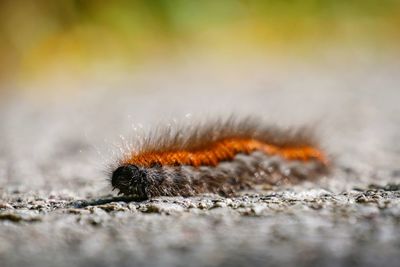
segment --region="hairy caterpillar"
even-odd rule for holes
[[[143,140],[141,146],[129,152],[117,162],[118,166],[111,174],[111,184],[114,189],[119,189],[119,194],[136,196],[144,199],[157,196],[191,196],[204,193],[214,193],[226,196],[231,195],[240,190],[250,189],[259,184],[270,184],[297,183],[303,180],[312,180],[327,173],[329,164],[326,155],[321,151],[310,130],[306,128],[302,128],[295,130],[285,130],[271,126],[263,126],[262,121],[250,117],[240,120],[232,118],[225,120],[217,120],[196,126],[192,124],[174,131],[169,128],[158,130],[155,135],[151,135]]]

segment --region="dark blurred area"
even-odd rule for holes
[[[361,51],[369,55],[397,54],[400,43],[400,1],[394,0],[375,1],[371,0],[331,0],[253,1],[249,0],[191,1],[178,0],[128,1],[99,1],[63,0],[58,1],[44,0],[22,1],[2,0],[0,4],[0,80],[7,83],[23,83],[62,76],[70,78],[100,74],[105,72],[134,71],[136,67],[148,62],[173,61],[181,55],[206,56],[235,63],[248,56],[269,55],[286,58],[299,57],[305,60],[319,57],[329,51],[338,49],[352,53]]]

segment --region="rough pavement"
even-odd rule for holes
[[[56,87],[52,89],[54,93],[43,92],[43,96],[28,97],[30,91],[8,93],[0,108],[0,266],[241,266],[307,266],[396,266],[400,260],[400,120],[399,64],[394,60],[371,59],[347,62],[275,64],[259,61],[239,65],[215,65],[205,62],[186,63],[145,69],[134,75],[126,75],[75,82],[66,80],[61,87],[75,88],[68,93]],[[230,198],[208,195],[191,198],[158,198],[143,202],[137,202],[124,198],[113,198],[105,172],[124,140],[135,137],[158,123],[190,120],[196,123],[196,118],[231,114],[256,114],[282,126],[306,124],[317,125],[323,143],[334,159],[335,165],[332,175],[317,182],[285,187],[265,187]]]

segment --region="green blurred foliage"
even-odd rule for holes
[[[229,51],[278,53],[280,49],[293,48],[304,48],[315,49],[315,46],[323,46],[338,43],[382,49],[398,47],[400,36],[400,0],[266,0],[262,1],[242,0],[162,0],[134,1],[122,0],[118,1],[94,0],[30,0],[23,1],[1,0],[0,5],[0,76],[11,77],[16,75],[36,73],[57,66],[73,66],[79,71],[103,62],[114,64],[134,64],[152,57],[159,57],[194,49],[215,50],[216,54]]]

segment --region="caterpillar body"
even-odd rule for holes
[[[249,117],[241,120],[234,119],[220,120],[173,129],[169,128],[160,129],[153,134],[143,140],[141,145],[133,151],[129,151],[117,162],[117,166],[111,176],[111,184],[113,188],[119,190],[119,194],[136,196],[143,199],[159,196],[191,196],[207,193],[215,193],[224,196],[230,196],[241,190],[254,188],[256,185],[265,184],[275,185],[291,183],[295,184],[304,180],[314,180],[320,176],[327,174],[330,165],[326,155],[320,148],[310,129],[304,127],[296,130],[290,129],[283,129],[273,126],[264,126],[261,120]]]

